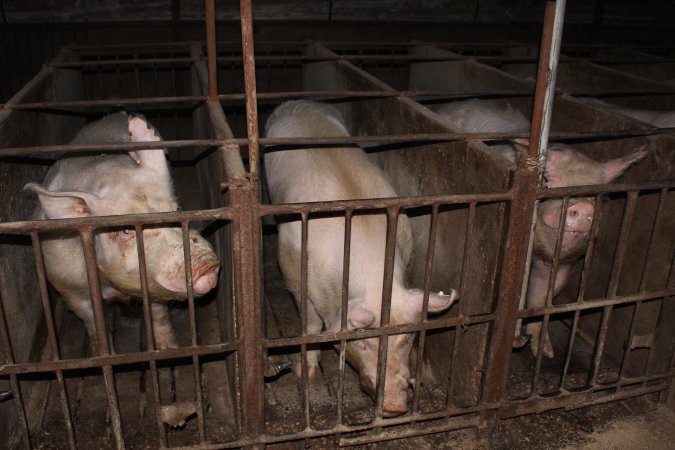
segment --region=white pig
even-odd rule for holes
[[[595,98],[585,98],[586,101],[591,104],[607,111],[627,116],[646,123],[658,128],[666,128],[675,127],[675,111],[661,110],[655,110],[639,109],[624,107]]]
[[[112,154],[65,157],[57,161],[47,174],[43,184],[30,183],[25,186],[38,195],[40,205],[34,214],[34,219],[53,219],[176,211],[178,207],[173,191],[172,182],[163,149]],[[158,348],[176,347],[177,343],[165,301],[186,299],[187,292],[181,229],[175,226],[169,227],[148,226],[143,231],[154,338]],[[82,243],[75,231],[46,233],[41,236],[47,278],[64,299],[69,308],[85,323],[93,353],[99,352]],[[95,233],[95,246],[103,299],[107,301],[128,299],[142,296],[135,230],[128,228],[100,229]],[[161,140],[159,134],[142,116],[113,113],[83,128],[71,144],[117,143]],[[216,284],[220,263],[211,247],[196,231],[190,230],[191,271],[194,294],[198,296],[209,292]]]
[[[274,203],[291,203],[393,197],[398,195],[383,172],[355,145],[340,148],[300,149],[267,152],[265,156],[267,179],[271,198]],[[310,218],[308,228],[308,333],[317,334],[323,329],[334,332],[340,331],[341,322],[342,274],[344,231],[344,218]],[[385,214],[355,214],[352,221],[347,323],[349,330],[377,327],[380,323],[387,221]],[[330,105],[306,101],[289,101],[278,107],[266,123],[267,137],[343,137],[349,134],[338,111]],[[410,256],[412,241],[407,217],[402,214],[399,218],[392,290],[390,324],[416,323],[421,320],[423,291],[405,287],[403,278]],[[383,415],[389,417],[407,413],[407,391],[410,373],[408,360],[414,336],[410,334],[389,336],[383,406]],[[279,224],[279,262],[287,284],[299,303],[300,297],[301,221],[290,221]],[[347,341],[347,360],[358,372],[362,388],[373,397],[376,389],[379,339],[372,338]],[[450,295],[429,294],[429,312],[440,312],[448,308],[458,296],[453,289]],[[318,350],[308,353],[309,377],[315,376],[318,368]]]
[[[640,150],[623,157],[602,162],[595,161],[566,145],[551,143],[548,149],[545,170],[545,187],[558,187],[609,183],[621,175],[629,167],[646,156],[647,152]],[[540,203],[534,230],[533,256],[531,264],[525,302],[528,308],[545,307],[548,286],[560,220],[562,200],[550,199]],[[462,132],[527,132],[530,127],[529,121],[518,111],[488,100],[455,101],[435,109],[452,128]],[[563,239],[553,294],[557,295],[567,284],[572,263],[585,254],[589,238],[594,212],[593,198],[571,198],[568,204],[564,225]],[[542,322],[532,321],[526,325],[526,331],[531,337],[531,352],[536,356],[541,335]],[[505,144],[490,147],[493,151],[506,152],[506,158],[515,163],[517,153],[514,146]],[[545,356],[552,358],[554,353],[549,337],[545,334],[542,348]],[[514,346],[520,346],[520,329],[517,329]]]

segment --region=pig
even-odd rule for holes
[[[367,156],[363,150],[354,145],[340,148],[302,149],[267,151],[265,157],[267,180],[271,200],[275,203],[310,202],[393,197],[397,194],[387,177]],[[313,335],[322,331],[338,332],[341,328],[342,269],[345,219],[339,217],[310,219],[308,225],[308,303],[307,332]],[[348,296],[347,329],[352,330],[380,326],[387,222],[386,214],[354,214],[352,221]],[[279,106],[266,122],[266,136],[271,137],[345,137],[350,135],[338,111],[331,105],[307,101],[288,101]],[[406,287],[403,278],[411,254],[412,236],[407,217],[400,215],[398,224],[391,303],[390,324],[416,323],[422,319],[423,291]],[[407,412],[407,395],[410,373],[408,360],[414,337],[411,333],[389,336],[382,416],[393,417]],[[289,289],[299,304],[301,285],[301,221],[288,221],[279,224],[279,263]],[[362,389],[374,398],[376,386],[379,338],[347,341],[346,360],[357,370]],[[454,289],[447,295],[430,293],[428,305],[429,312],[438,313],[448,309],[459,296]],[[309,351],[307,357],[309,378],[317,375],[319,351]]]
[[[39,204],[32,217],[37,220],[177,211],[178,206],[173,190],[172,181],[163,148],[122,153],[63,157],[52,166],[42,184],[30,183],[24,187],[37,194]],[[155,344],[160,349],[178,347],[166,301],[187,299],[187,289],[181,228],[173,226],[148,226],[143,231],[148,287]],[[47,278],[71,310],[85,323],[93,355],[99,351],[82,244],[77,232],[43,232],[41,239]],[[121,300],[125,301],[142,296],[135,230],[131,228],[97,229],[95,236],[95,246],[102,296],[105,301]],[[118,111],[86,126],[75,137],[71,144],[91,144],[160,141],[159,132],[142,116]],[[220,263],[211,246],[195,230],[189,230],[190,260],[194,295],[199,297],[214,288],[217,282]]]
[[[625,172],[630,166],[645,157],[647,152],[641,149],[623,157],[601,162],[589,158],[571,147],[562,144],[552,143],[548,146],[544,177],[546,187],[559,187],[610,183]],[[547,290],[561,217],[562,199],[550,199],[539,203],[534,229],[533,252],[525,301],[528,308],[546,307]],[[453,128],[461,132],[528,132],[530,123],[521,113],[487,100],[469,100],[455,102],[437,107],[436,112]],[[592,198],[571,198],[565,214],[563,238],[559,258],[560,263],[556,274],[553,296],[557,295],[567,284],[572,264],[585,255],[589,240],[595,205]],[[542,326],[541,321],[532,321],[526,325],[526,333],[532,337],[530,342],[533,355],[537,357]],[[506,158],[515,163],[518,153],[517,148],[522,146],[516,143],[491,146],[493,152],[506,152]],[[554,352],[549,336],[545,334],[542,346],[545,357],[554,358]],[[523,345],[520,338],[520,328],[517,328],[513,346],[518,347]],[[508,122],[511,116],[513,123]]]
[[[675,111],[661,110],[653,110],[639,109],[624,107],[611,103],[606,102],[596,98],[585,98],[586,101],[591,104],[607,111],[627,116],[649,124],[657,128],[666,128],[675,127]]]

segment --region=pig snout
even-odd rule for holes
[[[215,287],[217,283],[220,265],[218,260],[209,260],[201,262],[193,263],[192,272],[192,281],[193,291],[195,295],[201,295],[205,294]],[[185,274],[183,273],[176,276],[168,276],[164,273],[160,273],[155,276],[155,280],[164,288],[172,292],[187,295],[187,288],[185,280]]]
[[[570,204],[569,203],[566,213],[564,233],[584,234],[589,232],[591,227],[594,213],[594,206],[592,202],[588,200],[581,200]],[[557,229],[560,222],[560,208],[554,207],[544,215],[544,221],[549,228]]]

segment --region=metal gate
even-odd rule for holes
[[[561,408],[574,408],[652,393],[667,394],[673,375],[675,190],[671,129],[657,129],[593,106],[582,98],[609,95],[627,103],[643,97],[645,104],[670,105],[673,89],[664,84],[668,60],[632,49],[572,46],[559,61],[564,2],[547,2],[539,57],[531,44],[265,42],[254,45],[251,1],[241,1],[242,44],[216,43],[214,1],[206,1],[206,46],[198,42],[66,48],[0,111],[3,196],[8,205],[0,223],[2,380],[8,380],[4,415],[15,432],[6,442],[16,446],[230,448],[298,441],[319,447],[356,445],[461,429],[474,429],[485,436],[504,418]],[[132,227],[137,231],[157,223],[176,224],[182,228],[185,256],[189,260],[188,228],[197,226],[212,242],[223,262],[217,292],[204,304],[190,295],[186,307],[173,314],[182,346],[158,351],[153,343],[147,288],[139,306],[106,320],[98,276],[94,235],[101,228]],[[175,170],[186,170],[186,192],[198,192],[200,203],[183,212],[46,221],[26,220],[34,202],[18,191],[27,181],[40,181],[57,153],[135,150],[168,147]],[[385,213],[388,220],[381,327],[349,332],[346,324],[348,269],[344,275],[341,331],[307,333],[307,226],[314,217],[337,216],[349,224],[354,216],[370,212]],[[358,144],[389,174],[401,198],[275,205],[266,202],[260,147],[291,145],[301,148]],[[562,211],[572,198],[593,196],[598,209],[590,245],[563,300],[556,302],[550,285],[546,307],[518,309],[530,255],[530,236],[537,203],[549,198],[562,199]],[[99,357],[84,354],[77,322],[48,289],[39,234],[57,230],[76,230],[83,243],[100,347]],[[619,184],[541,189],[541,161],[549,139],[576,144],[596,160],[626,154],[630,148],[648,144],[651,154]],[[426,317],[419,324],[389,324],[398,215],[409,215],[416,238],[410,281],[424,290],[426,313],[429,291],[458,288],[460,303],[444,315]],[[355,131],[353,138],[260,138],[259,124],[278,103],[291,98],[312,98],[337,104]],[[531,135],[454,133],[426,105],[466,97],[505,99],[532,115]],[[121,107],[144,112],[167,138],[158,143],[63,145],[87,119]],[[418,342],[410,362],[414,377],[409,414],[383,418],[384,378],[388,336],[414,332]],[[274,220],[284,217],[302,222],[304,255],[302,301],[297,314],[276,267]],[[379,338],[378,385],[373,401],[359,390],[354,372],[345,363],[346,342],[371,337]],[[511,352],[517,321],[535,318],[556,338],[557,359]],[[529,156],[515,168],[487,155],[485,142],[529,136]],[[320,383],[307,379],[306,351],[324,346]],[[649,61],[655,81],[624,73]],[[300,354],[301,377],[282,371],[294,354]],[[345,226],[345,268],[349,267],[349,225]],[[145,277],[143,240],[138,245],[141,275]],[[555,75],[565,86],[555,93]]]

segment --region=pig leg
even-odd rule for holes
[[[527,308],[538,308],[545,307],[551,269],[551,263],[543,260],[537,257],[533,257],[528,286],[527,299]],[[548,333],[541,337],[542,325],[541,321],[537,321],[526,324],[526,333],[532,336],[531,343],[531,349],[534,356],[537,356],[540,339],[544,338],[543,347],[544,355],[549,358],[554,358],[554,352]],[[553,294],[554,298],[559,293],[566,284],[569,276],[570,265],[566,264],[560,264],[556,276]]]
[[[177,341],[171,322],[169,311],[166,304],[157,302],[151,302],[151,315],[153,327],[153,332],[156,348],[160,349],[173,348],[179,347]]]
[[[89,298],[68,298],[64,297],[64,300],[71,311],[81,319],[85,326],[89,339],[90,355],[99,355],[99,349],[91,301]]]
[[[316,312],[311,300],[308,302],[307,315],[307,335],[318,334],[322,331],[323,326],[323,322]],[[320,350],[309,350],[306,352],[307,356],[307,371],[309,379],[313,379],[318,373],[318,365]],[[294,364],[293,370],[296,376],[300,379],[302,374],[302,369],[301,354],[299,356]],[[300,308],[299,300],[298,302],[298,308]]]

